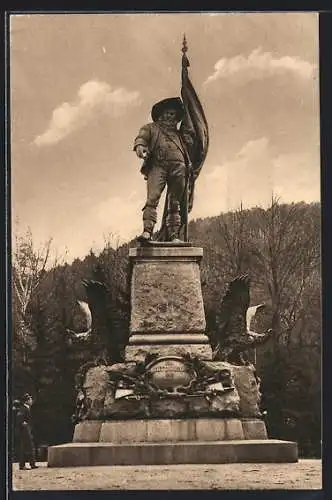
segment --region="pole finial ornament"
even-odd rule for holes
[[[183,38],[182,51],[184,55],[188,50],[188,47],[185,33],[183,36]]]
[[[189,61],[186,54],[188,50],[188,47],[186,37],[184,33],[183,38],[182,49],[182,65],[183,69],[185,69],[190,66]]]

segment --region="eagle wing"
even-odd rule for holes
[[[121,305],[121,300],[125,300],[122,296],[114,298],[108,287],[102,282],[86,279],[82,282],[86,290],[87,298],[92,315],[92,330],[99,338],[103,346],[105,346],[110,360],[118,362],[122,360],[122,352],[127,339],[124,338],[126,332],[123,327],[123,321],[120,313]]]
[[[250,301],[249,286],[249,280],[248,275],[245,274],[237,277],[230,282],[216,315],[216,333],[218,344],[223,345],[227,343],[227,341],[246,334],[247,330],[247,325],[246,316]]]
[[[67,339],[70,344],[72,343],[72,339],[74,338],[78,340],[86,340],[90,337],[92,329],[92,317],[90,309],[88,303],[84,301],[78,300],[76,302],[84,316],[85,321],[86,325],[86,330],[81,332],[77,332],[73,330],[69,329],[66,329],[67,336],[68,335],[69,335]]]
[[[249,332],[252,333],[254,332],[251,332],[251,325],[256,315],[259,310],[265,307],[265,304],[261,304],[253,306],[252,306],[248,308],[246,315],[247,331],[249,334]]]
[[[78,300],[77,299],[77,304],[78,304],[85,317],[87,330],[91,330],[92,324],[92,317],[90,309],[88,303],[84,301]]]

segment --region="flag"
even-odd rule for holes
[[[209,136],[208,125],[202,105],[189,77],[188,70],[190,64],[186,55],[187,49],[186,40],[184,36],[182,52],[181,96],[184,109],[184,114],[179,131],[183,139],[187,133],[193,138],[193,145],[186,147],[189,164],[188,173],[186,183],[186,191],[180,207],[181,219],[181,226],[180,233],[184,235],[184,240],[188,242],[188,214],[193,208],[194,190],[195,182],[202,168],[208,151],[209,141]],[[167,241],[168,237],[166,223],[168,208],[168,202],[169,190],[167,190],[161,225],[160,229],[155,238],[158,241]]]
[[[184,43],[182,61],[182,78],[181,95],[185,111],[185,116],[180,128],[180,132],[184,132],[187,127],[193,131],[194,137],[194,142],[193,147],[188,150],[191,163],[191,174],[188,187],[188,212],[190,212],[193,206],[194,188],[195,182],[202,168],[208,151],[209,141],[209,136],[208,125],[202,105],[189,77],[188,70],[190,64],[186,54],[187,47],[184,38]]]

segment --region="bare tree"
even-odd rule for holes
[[[304,203],[280,204],[278,198],[272,197],[270,208],[265,209],[257,207],[249,211],[240,206],[239,210],[220,216],[218,230],[223,254],[222,258],[225,275],[231,278],[236,275],[248,272],[254,284],[259,301],[268,301],[272,307],[272,325],[276,341],[280,343],[289,344],[295,336],[304,335],[300,327],[306,324],[307,309],[317,292],[317,279],[319,283],[320,247],[320,218],[319,205],[309,205]]]
[[[31,315],[29,310],[32,300],[45,276],[47,268],[56,266],[56,260],[50,267],[50,255],[52,239],[47,240],[40,248],[35,249],[31,230],[30,228],[23,234],[15,233],[12,257],[12,277],[13,299],[13,326],[17,335],[17,339],[20,344],[22,354],[23,362],[27,360],[27,352],[29,347],[33,349],[34,341],[31,331]]]
[[[233,277],[240,274],[247,272],[250,266],[250,253],[248,225],[248,210],[243,210],[242,202],[239,209],[233,212],[221,216],[219,220],[219,233],[222,239],[222,246],[224,247],[227,257],[226,261],[229,274]]]
[[[24,236],[16,236],[15,240],[15,245],[13,253],[13,285],[20,307],[22,318],[26,318],[28,308],[33,294],[40,284],[44,276],[49,258],[50,250],[52,239],[47,240],[40,249],[36,250],[33,248],[32,234],[29,228]]]
[[[252,247],[251,251],[257,263],[253,267],[256,271],[256,280],[265,283],[270,296],[273,312],[273,328],[277,341],[288,342],[300,310],[303,309],[303,300],[307,286],[314,272],[319,267],[320,257],[320,243],[319,224],[317,220],[319,213],[312,215],[313,211],[308,210],[308,205],[301,203],[286,205],[281,205],[276,198],[273,198],[270,207],[266,210],[257,208],[253,214],[250,243]]]

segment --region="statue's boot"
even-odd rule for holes
[[[179,237],[179,235],[181,224],[180,207],[180,203],[169,194],[168,201],[168,211],[166,219],[166,225],[168,232],[168,239],[173,243],[184,243]]]
[[[145,244],[151,241],[151,233],[147,231],[144,231],[135,239],[142,244]]]
[[[143,231],[136,239],[139,243],[144,244],[148,243],[152,239],[153,230],[157,220],[157,214],[156,207],[149,204],[146,204],[143,208]]]
[[[184,243],[184,241],[179,238],[175,236],[174,236],[172,237],[171,237],[170,241],[175,244],[180,243]]]
[[[140,235],[136,238],[139,243],[144,244],[148,243],[151,239],[152,238],[152,234],[155,223],[155,221],[150,218],[151,219],[145,218],[143,218],[143,231]],[[145,216],[146,217],[146,214],[144,214],[143,217]],[[150,215],[149,212],[148,215]]]

